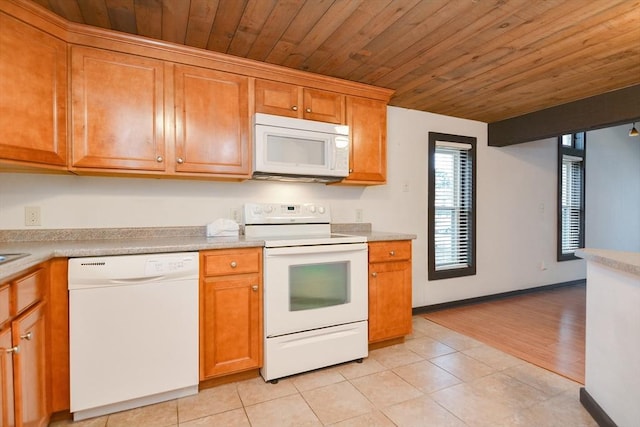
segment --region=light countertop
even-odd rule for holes
[[[48,230],[27,231],[21,230],[0,230],[0,253],[26,253],[30,255],[0,265],[0,280],[4,280],[42,262],[58,257],[62,258],[172,252],[185,252],[215,249],[225,249],[249,247],[264,247],[264,240],[249,239],[242,235],[234,237],[206,237],[206,227],[169,227],[165,228],[88,229]],[[370,224],[337,224],[331,228],[333,232],[366,236],[367,241],[408,240],[416,239],[416,235],[399,233],[371,231]]]
[[[636,252],[629,252],[601,249],[580,249],[576,251],[576,256],[591,261],[597,262],[609,267],[625,272],[640,276],[640,253]]]

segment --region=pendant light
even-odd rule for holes
[[[632,127],[629,132],[628,135],[632,137],[635,137],[639,135],[639,131],[635,128],[635,122],[634,122]]]

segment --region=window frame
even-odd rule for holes
[[[581,168],[580,209],[578,247],[583,248],[585,244],[585,214],[586,162],[586,147],[587,143],[586,132],[577,132],[572,134],[567,134],[558,136],[557,166],[557,262],[581,259],[574,252],[568,253],[563,253],[563,207],[562,203],[563,181],[563,176],[562,171],[564,156],[569,156],[580,159]],[[563,137],[571,135],[571,142],[567,145],[563,145]]]
[[[433,132],[429,132],[428,143],[428,224],[428,280],[436,280],[476,275],[476,245],[477,183],[477,138],[473,137]],[[435,226],[436,211],[435,200],[436,193],[435,188],[436,174],[435,159],[436,141],[466,144],[472,145],[468,152],[471,165],[471,211],[469,224],[470,228],[468,248],[468,262],[466,266],[462,267],[442,269],[436,269]]]

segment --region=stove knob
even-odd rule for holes
[[[319,206],[318,208],[318,212],[321,214],[324,214],[326,210],[325,209],[323,206]]]
[[[270,205],[266,205],[268,206],[265,206],[264,210],[266,213],[270,213],[273,212],[273,207]]]
[[[310,205],[309,207],[309,211],[312,213],[315,213],[316,212],[316,208],[315,205]]]
[[[262,208],[259,206],[255,206],[253,209],[253,213],[257,215],[261,214],[262,212]]]

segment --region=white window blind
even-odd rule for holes
[[[472,165],[470,153],[471,144],[436,141],[434,160],[435,170],[435,220],[434,229],[435,251],[435,270],[441,270],[465,267],[471,265],[472,207]]]
[[[582,172],[583,162],[582,158],[567,155],[563,155],[562,160],[561,206],[561,248],[562,254],[572,254],[580,247],[582,206],[582,198],[583,174]]]

